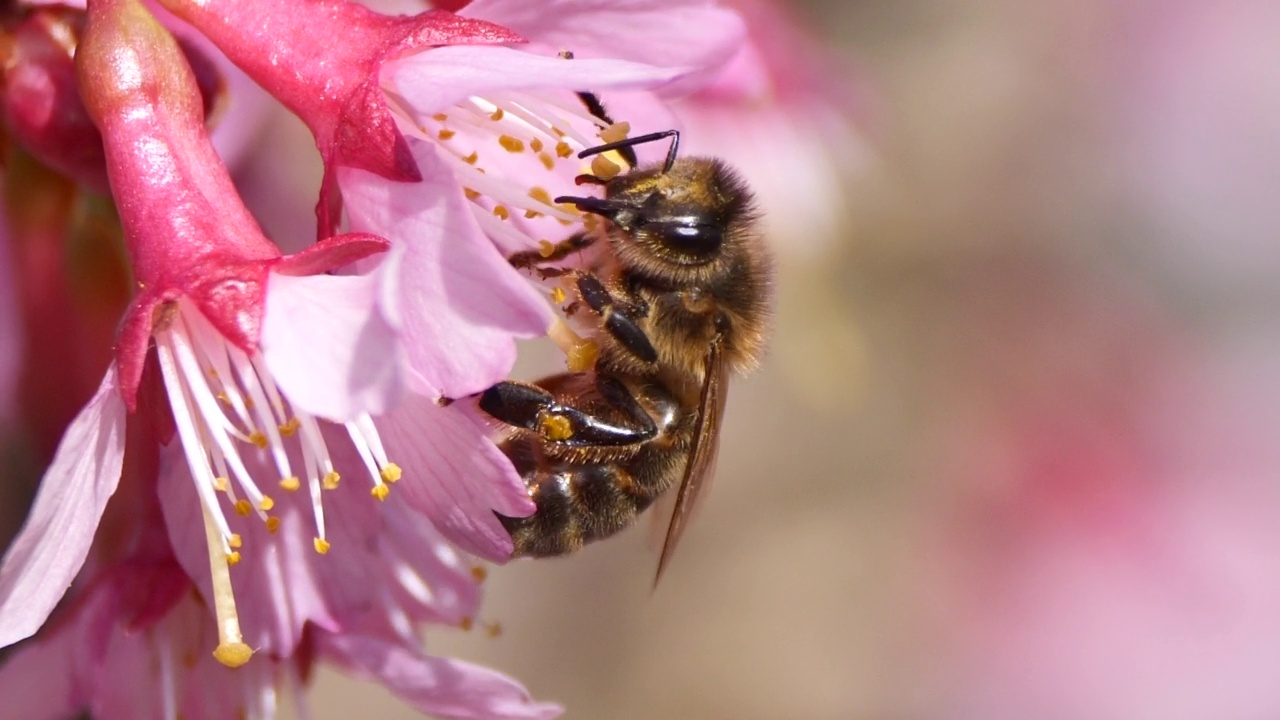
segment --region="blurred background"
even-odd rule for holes
[[[1051,719],[1253,719],[1280,715],[1280,316],[1280,4],[1257,1],[1123,0],[944,2],[939,0],[736,2],[764,22],[755,95],[694,98],[682,109],[691,148],[723,155],[744,168],[761,193],[778,268],[776,327],[769,355],[759,372],[732,385],[716,486],[660,587],[652,592],[654,531],[647,523],[565,560],[517,562],[489,572],[485,615],[472,631],[434,631],[425,639],[432,651],[494,666],[524,681],[535,696],[565,703],[568,718],[736,720]],[[296,151],[309,180],[265,154],[241,173],[245,194],[275,238],[308,233],[318,159],[302,127],[281,121],[259,143]],[[385,691],[325,671],[310,698],[317,719],[418,717]],[[522,374],[538,375],[553,363],[531,346]]]

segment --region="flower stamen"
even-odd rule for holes
[[[225,666],[234,668],[245,664],[253,654],[252,649],[244,642],[239,623],[229,571],[229,552],[220,552],[225,536],[220,531],[213,517],[206,509],[203,514],[209,556],[214,605],[219,641],[213,653],[214,657]]]

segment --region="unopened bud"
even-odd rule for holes
[[[85,106],[78,86],[74,58],[84,30],[85,11],[68,7],[49,5],[34,8],[6,22],[0,33],[0,61],[3,67],[3,84],[0,88],[0,110],[11,140],[47,166],[85,186],[104,193],[109,189],[101,134]],[[224,102],[226,83],[218,67],[209,56],[191,43],[179,40],[178,44],[193,74],[202,97],[202,108],[206,124],[210,124]]]

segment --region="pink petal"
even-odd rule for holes
[[[406,247],[395,272],[388,272],[386,296],[393,299],[388,312],[402,321],[402,336],[411,370],[409,388],[424,395],[457,397],[481,391],[507,376],[515,358],[515,339],[543,335],[552,321],[550,306],[527,280],[515,270],[481,232],[453,175],[429,146],[415,140],[410,144],[425,179],[417,183],[398,183],[360,170],[344,169],[339,174],[353,229],[376,233]]]
[[[422,522],[419,514],[406,506],[389,504],[383,514],[384,524],[380,543],[382,547],[393,546],[400,555],[399,559],[429,589],[429,597],[421,597],[422,586],[402,572],[395,572],[394,576],[402,594],[400,604],[417,620],[457,625],[466,616],[474,617],[480,601],[480,587],[471,573],[472,559],[455,550],[430,522]]]
[[[341,422],[350,420],[363,413],[382,414],[399,400],[403,387],[402,375],[403,353],[395,329],[379,309],[378,294],[381,277],[378,273],[354,276],[321,275],[296,277],[272,273],[269,280],[261,344],[262,352],[272,376],[292,405],[310,414]]]
[[[460,11],[461,15],[498,23],[522,35],[532,43],[558,50],[572,50],[578,58],[613,58],[636,61],[663,67],[682,67],[695,72],[669,89],[673,92],[684,92],[706,82],[715,70],[730,59],[745,38],[745,26],[738,15],[707,0],[557,0],[532,4],[526,0],[475,0]]]
[[[0,564],[0,648],[32,635],[47,618],[83,564],[107,500],[114,493],[121,474],[124,449],[125,407],[116,385],[115,368],[109,369],[95,395],[69,426],[44,477],[28,520]]]
[[[560,716],[563,709],[554,704],[533,702],[525,689],[514,680],[493,670],[463,662],[429,656],[414,647],[373,637],[353,635],[336,636],[320,632],[318,643],[321,654],[341,665],[358,677],[381,683],[420,711],[449,718],[512,718],[546,720]]]
[[[497,90],[555,88],[574,90],[588,88],[640,89],[671,82],[689,69],[668,63],[662,67],[615,59],[586,59],[569,61],[553,56],[545,56],[505,47],[475,46],[443,47],[388,64],[385,77],[403,106],[418,115],[430,115],[448,108],[473,95],[483,95]]]
[[[487,438],[484,428],[467,416],[462,407],[442,408],[425,399],[414,397],[380,420],[379,429],[390,458],[402,466],[404,476],[393,492],[403,494],[410,506],[425,514],[447,538],[465,551],[496,562],[505,562],[513,551],[510,537],[494,515],[494,511],[510,516],[526,516],[534,510],[525,487],[506,458]]]
[[[72,666],[73,658],[82,650],[77,643],[78,639],[69,632],[57,632],[48,637],[42,637],[23,646],[10,656],[0,670],[0,693],[7,713],[32,720],[62,720],[74,716],[81,703],[76,692],[76,683],[68,669]]]

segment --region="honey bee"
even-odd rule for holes
[[[580,159],[618,150],[631,169],[606,180],[591,174],[579,176],[578,183],[602,186],[603,197],[560,197],[555,199],[603,219],[546,251],[526,251],[510,257],[512,264],[561,281],[567,314],[586,313],[598,357],[588,370],[551,375],[532,383],[505,381],[482,393],[479,408],[509,428],[501,447],[527,485],[537,510],[528,518],[499,517],[514,541],[514,556],[558,556],[619,532],[679,480],[679,489],[655,576],[656,584],[682,536],[692,508],[714,470],[729,375],[755,366],[765,341],[772,296],[772,263],[757,230],[751,193],[736,173],[716,158],[678,157],[679,132],[671,130],[599,145],[579,152]],[[634,146],[670,138],[666,161],[649,167],[636,167]],[[548,266],[593,245],[601,247],[594,262],[584,269]]]

